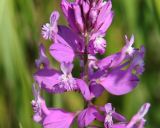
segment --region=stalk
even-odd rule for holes
[[[88,34],[86,34],[85,39],[85,45],[84,58],[84,79],[87,84],[88,84],[89,80],[88,71],[88,63],[89,65],[88,58],[88,53],[87,49],[88,49],[89,38]]]
[[[89,65],[88,58],[88,52],[87,48],[88,50],[89,37],[87,33],[85,36],[85,45],[84,58],[83,57],[84,61],[84,80],[88,85],[89,81],[89,77],[88,74],[89,76],[88,69],[88,63]],[[88,104],[88,103],[84,98],[84,109],[87,108]],[[85,126],[85,128],[86,128],[86,127]]]

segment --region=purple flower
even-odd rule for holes
[[[46,24],[42,26],[42,34],[43,38],[47,40],[48,39],[50,39],[51,40],[58,31],[57,22],[59,18],[59,13],[56,11],[55,11],[51,14],[50,19],[50,23],[46,23]]]
[[[103,0],[93,1],[87,0],[81,1],[69,2],[66,0],[62,0],[61,5],[62,10],[70,26],[74,31],[83,34],[81,35],[86,35],[84,34],[89,33],[90,36],[99,33],[104,34],[110,25],[112,21],[113,17],[113,13],[111,10],[112,6],[111,1],[105,2],[101,1]],[[80,10],[81,9],[83,10]]]
[[[41,87],[42,88],[49,92],[54,93],[61,93],[67,91],[77,90],[78,89],[76,81],[72,76],[71,72],[72,70],[73,65],[69,63],[63,63],[62,62],[61,67],[62,72],[59,72],[53,69],[41,69],[37,71],[34,75],[34,78],[35,80]]]
[[[110,128],[114,127],[115,122],[114,124],[113,119],[120,122],[126,122],[126,121],[125,117],[124,117],[118,113],[114,111],[116,110],[113,108],[112,109],[112,104],[111,103],[107,103],[104,107],[105,115],[104,124],[105,128]]]
[[[117,95],[122,95],[131,92],[137,85],[139,81],[138,76],[140,73],[141,75],[144,70],[144,65],[143,61],[144,55],[144,50],[143,46],[141,49],[136,49],[132,48],[132,45],[134,41],[134,37],[132,36],[129,42],[126,36],[126,45],[122,48],[121,52],[116,53],[105,58],[101,60],[97,61],[97,66],[101,69],[94,73],[91,80],[102,86],[109,92],[112,94]],[[136,71],[134,74],[133,71]]]
[[[93,54],[99,53],[102,54],[105,52],[106,46],[106,42],[103,38],[105,34],[105,33],[111,24],[112,22],[113,16],[113,12],[111,11],[112,5],[111,1],[109,0],[108,2],[104,2],[100,0],[98,1],[88,1],[90,0],[83,1],[69,2],[66,0],[62,0],[61,5],[63,12],[70,26],[75,32],[80,33],[81,33],[82,37],[84,37],[88,36],[89,38],[89,40],[88,53]]]
[[[77,87],[76,83],[77,85],[76,81],[72,76],[71,72],[73,68],[73,64],[67,63],[62,63],[61,65],[61,69],[63,73],[60,77],[60,82],[61,80],[60,84],[60,88],[64,88],[68,91],[71,91],[76,89]]]
[[[126,35],[125,38],[126,43],[124,47],[123,47],[121,51],[106,57],[104,59],[100,60],[97,62],[97,66],[101,69],[114,68],[119,66],[125,61],[131,61],[133,58],[135,53],[140,51],[138,50],[137,50],[134,48],[132,46],[134,42],[134,38],[133,34],[131,38],[129,41]],[[139,58],[142,59],[144,58]]]
[[[141,106],[140,110],[133,116],[129,122],[126,121],[125,117],[120,114],[116,112],[115,111],[114,107],[113,109],[111,103],[107,103],[105,106],[100,108],[100,110],[104,112],[104,117],[96,113],[96,118],[100,121],[104,122],[104,127],[107,128],[144,128],[145,121],[144,117],[147,113],[150,107],[150,104],[149,103],[145,103],[145,104]]]
[[[150,104],[149,103],[145,103],[145,104],[141,106],[140,110],[136,113],[128,123],[126,122],[122,122],[118,124],[116,124],[112,127],[115,128],[144,128],[144,127],[146,120],[145,121],[144,117],[147,113],[150,107]]]
[[[46,106],[45,102],[40,96],[40,88],[37,89],[37,91],[34,83],[32,87],[32,88],[35,99],[33,100],[32,100],[31,104],[32,102],[32,107],[34,111],[35,115],[34,113],[33,119],[34,121],[39,122],[39,123],[43,121],[44,117],[49,113],[49,111]]]
[[[33,87],[33,93],[35,98],[32,102],[34,113],[33,119],[45,128],[69,128],[76,117],[79,128],[91,127],[94,128],[99,128],[99,126],[93,125],[95,120],[104,123],[104,128],[144,128],[145,121],[144,117],[148,111],[150,104],[148,103],[144,104],[138,112],[138,113],[133,116],[130,121],[126,121],[125,117],[115,111],[111,103],[107,103],[104,107],[94,105],[94,100],[102,94],[104,90],[105,90],[114,95],[123,95],[132,91],[137,85],[139,81],[139,76],[144,72],[144,54],[145,50],[143,46],[139,49],[137,49],[132,46],[134,42],[134,38],[133,34],[129,40],[127,36],[125,36],[126,45],[118,52],[99,60],[97,54],[104,54],[107,46],[106,40],[104,38],[105,34],[112,22],[113,17],[112,4],[111,0],[106,1],[100,0],[75,0],[73,3],[66,0],[62,0],[61,5],[62,10],[68,22],[69,26],[58,25],[59,14],[57,11],[53,11],[50,17],[50,22],[42,26],[42,35],[44,39],[48,39],[52,41],[49,50],[50,55],[59,63],[60,70],[52,68],[46,55],[44,46],[41,44],[39,48],[39,56],[36,60],[36,64],[37,70],[34,74],[34,79],[37,85],[38,83],[37,90],[34,84]],[[75,91],[80,92],[83,97],[85,105],[83,110],[78,111],[74,113],[68,112],[58,108],[47,108],[45,101],[40,95],[40,88],[50,93],[63,93],[69,91]],[[79,65],[80,70],[79,76],[73,76],[72,73],[73,68],[76,69]],[[76,68],[74,68],[74,62],[78,60],[79,64]]]
[[[146,121],[144,118],[144,117],[147,113],[150,107],[150,103],[146,103],[142,105],[140,109],[132,118],[129,123],[128,123],[126,128],[144,128],[144,125]]]
[[[60,128],[70,128],[70,126],[72,123],[74,119],[75,115],[75,113],[72,113],[66,112],[63,110],[62,109],[48,108],[47,107],[43,98],[41,98],[40,94],[40,90],[39,86],[37,91],[34,83],[33,88],[33,93],[35,98],[36,99],[32,100],[32,106],[35,113],[33,117],[34,121],[35,121],[41,124],[45,128],[55,128],[53,127]]]

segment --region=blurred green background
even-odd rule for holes
[[[38,46],[40,42],[43,42],[47,48],[52,42],[44,42],[40,34],[41,25],[47,22],[52,11],[57,10],[61,11],[59,5],[61,0],[0,0],[0,128],[40,128],[40,125],[33,122],[32,117],[33,112],[30,103],[33,98],[31,87],[33,82],[32,75],[35,70],[34,62],[38,55]],[[146,69],[142,77],[139,86],[131,93],[124,96],[117,97],[104,93],[95,103],[101,105],[111,101],[118,111],[123,114],[129,119],[139,108],[144,102],[150,102],[152,105],[147,117],[148,122],[147,124],[147,128],[160,128],[160,0],[112,0],[113,4],[113,8],[115,15],[112,25],[108,31],[106,37],[108,44],[106,55],[116,52],[124,45],[124,35],[127,34],[128,36],[135,35],[135,46],[138,47],[143,44],[146,48],[145,67]],[[83,101],[79,94],[75,93],[68,93],[61,95],[51,95],[44,92],[44,96],[47,100],[47,105],[52,106],[65,108],[67,110],[74,111],[83,108]],[[66,24],[66,22],[61,16],[59,23],[62,24]],[[50,58],[56,68],[57,64]]]

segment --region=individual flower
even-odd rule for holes
[[[46,107],[45,102],[40,96],[40,90],[39,86],[37,90],[35,84],[33,84],[32,88],[33,94],[35,99],[31,102],[33,110],[35,114],[34,113],[33,120],[36,122],[42,122],[44,117],[45,116],[49,113],[47,108]]]
[[[73,68],[73,64],[68,62],[68,63],[63,62],[62,64],[61,62],[61,72],[54,69],[49,68],[51,67],[43,68],[39,68],[35,74],[34,73],[34,78],[36,82],[40,85],[40,87],[48,91],[48,92],[55,93],[63,93],[61,92],[76,90],[78,88],[76,82],[75,78],[73,78],[71,73]],[[48,60],[46,55],[45,54],[45,50],[43,46],[41,44],[40,47],[40,54],[39,60],[38,58],[36,62],[40,62],[38,64],[47,62],[46,64],[48,65]]]
[[[62,72],[57,71],[54,69],[41,69],[37,71],[34,75],[34,78],[35,80],[41,87],[42,88],[51,93],[61,93],[63,92],[76,90],[78,89],[77,84],[75,78],[73,78],[71,73],[73,66],[71,63],[62,63],[61,66],[61,70]]]
[[[125,117],[124,117],[118,113],[114,111],[116,110],[112,108],[112,104],[111,103],[107,103],[104,108],[105,110],[105,115],[104,124],[105,128],[110,128],[114,127],[114,124],[113,119],[114,119],[121,122],[125,122],[126,121]]]
[[[144,128],[144,126],[146,122],[146,119],[145,121],[144,117],[147,113],[150,107],[150,104],[148,103],[144,103],[146,104],[143,104],[138,112],[133,116],[129,122],[122,122],[118,124],[116,124],[112,127],[115,128]]]
[[[59,12],[55,11],[51,14],[50,19],[50,23],[46,23],[46,24],[42,26],[42,34],[43,38],[47,40],[47,39],[51,39],[50,40],[54,38],[55,38],[56,35],[58,31],[58,25],[57,25],[59,17]]]
[[[125,45],[121,50],[121,51],[106,57],[101,60],[100,60],[97,62],[97,66],[101,69],[108,68],[112,68],[120,66],[123,62],[128,60],[132,60],[133,57],[136,52],[137,50],[138,52],[138,50],[132,47],[132,46],[134,42],[134,36],[132,35],[129,41],[126,35],[125,38],[126,43]],[[142,57],[141,59],[143,59]]]
[[[58,31],[57,23],[59,18],[59,13],[56,11],[55,11],[51,14],[50,19],[50,23],[46,23],[46,24],[42,26],[42,34],[43,38],[47,40],[48,39],[50,39],[50,41],[53,37],[54,39],[54,37]]]
[[[132,45],[134,41],[134,39],[133,35],[129,41],[126,37],[126,45],[122,48],[121,52],[116,53],[105,58],[96,62],[98,63],[96,64],[99,68],[99,70],[95,72],[91,78],[91,81],[93,81],[98,84],[102,86],[110,93],[116,95],[122,95],[131,92],[137,85],[139,81],[139,80],[138,76],[143,72],[144,68],[143,57],[144,59],[144,48],[138,49],[132,48]],[[134,70],[135,72],[135,73],[133,72]]]
[[[127,128],[144,128],[144,127],[146,120],[145,121],[144,117],[147,113],[150,107],[150,103],[147,103],[143,104],[139,110],[131,119],[127,125]]]
[[[67,91],[71,91],[77,88],[77,85],[75,84],[77,84],[75,79],[73,77],[71,73],[71,72],[73,68],[73,64],[67,63],[62,63],[61,65],[61,69],[63,73],[60,77],[60,82],[61,80],[60,85],[60,89],[62,87],[63,88],[64,87]]]
[[[144,125],[146,121],[144,118],[144,117],[147,113],[150,107],[150,104],[148,103],[143,104],[138,112],[132,117],[130,121],[129,120],[128,122],[124,116],[120,114],[115,111],[115,108],[113,108],[111,103],[107,103],[104,107],[99,107],[99,110],[105,113],[103,114],[105,115],[103,115],[99,113],[95,113],[96,117],[96,119],[102,122],[104,122],[104,128],[144,128]]]
[[[70,128],[71,125],[74,119],[75,115],[75,113],[73,113],[65,112],[64,110],[60,109],[51,108],[47,108],[46,104],[44,100],[40,95],[40,88],[36,89],[35,84],[33,86],[33,93],[35,98],[36,99],[32,100],[32,107],[34,111],[34,113],[35,113],[33,117],[34,121],[38,122],[39,123],[44,127],[42,128]]]
[[[90,100],[95,96],[93,95],[92,95],[89,88],[85,82],[85,81],[82,80],[77,78],[74,78],[72,75],[73,64],[69,62],[67,64],[66,62],[62,62],[60,67],[61,71],[56,70],[51,68],[52,67],[42,68],[38,68],[38,69],[34,75],[34,79],[43,90],[44,88],[47,92],[52,93],[62,93],[68,91],[74,91],[76,90],[81,92],[86,100]],[[39,47],[44,49],[39,49],[40,51],[40,55],[38,56],[41,56],[43,52],[43,56],[46,58],[44,59],[40,59],[44,57],[39,57],[41,58],[36,60],[47,60],[47,57],[45,53],[45,48],[41,46],[42,47]]]

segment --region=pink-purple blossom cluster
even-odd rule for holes
[[[60,70],[53,69],[50,64],[43,44],[40,45],[39,50],[39,57],[36,61],[37,70],[34,75],[33,93],[35,98],[32,102],[34,113],[33,119],[45,128],[70,128],[73,122],[76,120],[79,128],[100,128],[102,127],[91,124],[96,120],[103,123],[105,128],[144,128],[146,120],[144,118],[149,109],[150,105],[149,103],[145,103],[140,109],[129,121],[123,116],[115,111],[115,109],[111,103],[107,103],[103,106],[97,106],[93,104],[93,100],[101,95],[105,91],[116,96],[126,94],[132,91],[137,85],[139,81],[139,76],[144,72],[144,54],[145,50],[143,46],[140,48],[133,48],[134,38],[133,34],[129,40],[127,36],[125,36],[125,44],[122,49],[118,52],[101,59],[96,58],[98,54],[104,54],[106,49],[107,44],[104,38],[106,32],[112,22],[114,14],[112,10],[112,4],[111,0],[106,1],[100,0],[75,0],[75,2],[70,2],[66,0],[61,0],[61,8],[68,23],[69,27],[61,25],[58,25],[59,14],[57,11],[53,11],[50,17],[50,22],[42,26],[42,34],[43,38],[52,42],[49,48],[49,54],[60,64]],[[53,94],[58,93],[64,93],[70,91],[76,91],[82,94],[86,103],[85,109],[75,112],[66,112],[65,110],[58,108],[47,108],[45,101],[40,94],[41,89]],[[81,68],[81,72],[77,78],[71,74],[74,67],[75,58],[79,60],[79,68]]]

